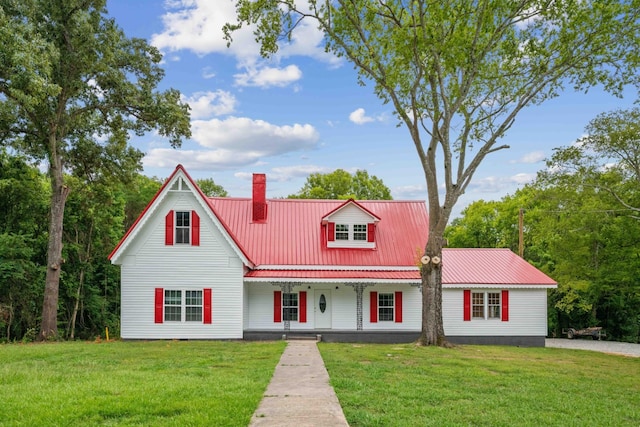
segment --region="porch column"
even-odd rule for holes
[[[366,283],[346,283],[347,286],[352,286],[356,294],[356,303],[357,325],[357,330],[359,331],[363,330],[363,301],[362,301],[364,289],[369,286],[372,286],[372,284]]]
[[[272,286],[279,286],[283,294],[288,293],[292,293],[294,286],[301,286],[303,282],[271,282]],[[283,326],[285,331],[290,331],[290,319],[283,319]]]

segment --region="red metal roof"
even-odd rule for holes
[[[443,249],[443,284],[448,285],[546,285],[552,286],[557,283],[530,264],[507,249]],[[420,281],[420,274],[418,270],[337,270],[319,269],[311,270],[305,269],[295,270],[267,269],[265,270],[255,270],[248,273],[245,277],[257,279],[355,279],[399,280]]]
[[[444,249],[442,258],[443,274],[443,284],[448,286],[457,285],[531,285],[556,286],[555,281],[521,258],[508,249]],[[248,273],[245,277],[257,279],[323,279],[327,280],[336,279],[358,279],[401,280],[420,281],[420,272],[416,270],[332,270],[325,269],[321,270],[289,270],[269,269],[267,270],[255,270]]]
[[[556,282],[545,274],[508,249],[456,249],[451,248],[443,250],[443,283],[450,284],[491,284],[544,285],[555,286]]]
[[[245,275],[245,277],[258,279],[258,278],[281,279],[363,279],[390,280],[403,280],[420,281],[420,275],[419,271],[390,271],[386,270],[382,271],[378,270],[374,271],[368,270],[253,270]]]
[[[418,254],[426,243],[428,231],[428,219],[425,203],[421,201],[359,201],[358,204],[382,219],[377,223],[375,237],[376,249],[359,249],[327,248],[323,240],[323,227],[320,222],[326,214],[346,203],[339,200],[268,199],[267,221],[256,223],[252,221],[252,204],[250,199],[236,198],[210,198],[209,200],[215,211],[229,228],[236,240],[256,265],[343,266],[417,266]]]
[[[420,280],[419,270],[407,270],[407,267],[417,267],[428,234],[428,217],[424,201],[352,201],[379,219],[376,226],[375,249],[328,248],[324,239],[322,219],[351,201],[329,200],[268,199],[267,220],[253,223],[251,198],[207,198],[180,164],[179,165],[110,255],[110,259],[132,235],[139,222],[178,171],[182,171],[203,200],[207,201],[213,213],[236,244],[242,254],[255,268],[246,274],[247,278],[300,279],[341,279]],[[556,282],[508,249],[443,249],[443,285],[532,285],[555,286]]]

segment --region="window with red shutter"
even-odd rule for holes
[[[367,227],[367,241],[370,242],[374,242],[375,232],[375,224],[373,223],[369,223]]]
[[[501,319],[502,317],[502,321],[509,321],[509,291],[507,290],[502,290],[501,294],[502,314]]]
[[[191,222],[192,246],[199,246],[200,244],[200,218],[196,211],[192,211],[191,214]]]
[[[307,321],[307,292],[305,291],[300,291],[299,294],[299,322],[302,323],[306,323]]]
[[[212,288],[205,288],[203,291],[204,298],[203,305],[203,324],[212,324]]]
[[[280,291],[274,291],[274,298],[273,302],[274,308],[273,307],[274,322],[279,324],[282,320],[282,292]]]
[[[466,321],[471,321],[471,290],[468,290],[468,289],[463,291],[463,320]]]
[[[335,241],[335,223],[333,222],[329,222],[328,225],[328,241]]]
[[[402,323],[403,320],[402,315],[403,310],[402,303],[402,292],[397,291],[396,293],[395,291],[395,322],[398,323]]]
[[[171,209],[165,217],[165,245],[173,245],[174,239],[174,211]]]
[[[370,322],[373,323],[377,323],[378,319],[378,293],[374,291],[370,292]]]
[[[163,288],[155,288],[155,323],[163,323],[163,315],[164,297],[164,293]]]

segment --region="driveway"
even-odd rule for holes
[[[629,343],[609,341],[602,341],[587,339],[556,339],[545,339],[545,346],[547,347],[588,350],[606,353],[622,355],[633,357],[640,357],[640,344]]]

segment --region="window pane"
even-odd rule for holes
[[[393,308],[390,308],[383,307],[379,308],[379,321],[393,321],[394,319],[394,312]]]
[[[335,233],[335,239],[338,240],[348,240],[349,238],[349,226],[346,224],[336,224]]]
[[[186,321],[198,321],[198,322],[202,321],[202,307],[186,307]]]
[[[472,295],[472,314],[473,318],[480,318],[484,319],[485,315],[484,314],[484,292],[473,292]]]
[[[487,293],[488,315],[489,318],[495,318],[500,319],[500,293]]]
[[[394,321],[394,293],[379,293],[378,296],[378,321]]]
[[[181,306],[165,306],[165,313],[164,320],[167,321],[181,321]]]
[[[190,212],[186,211],[188,212],[176,212],[176,226],[181,227],[189,227],[189,222]]]
[[[197,305],[202,306],[202,291],[186,291],[186,305]]]
[[[179,290],[165,290],[165,305],[181,305],[181,291]]]
[[[354,227],[354,240],[359,241],[366,241],[367,239],[367,225],[365,224],[355,224]]]
[[[296,308],[291,307],[287,308],[283,308],[283,319],[286,320],[293,321],[297,321],[298,319],[298,309]]]
[[[175,241],[179,244],[190,244],[190,212],[176,212],[176,222],[175,231],[176,237]]]

